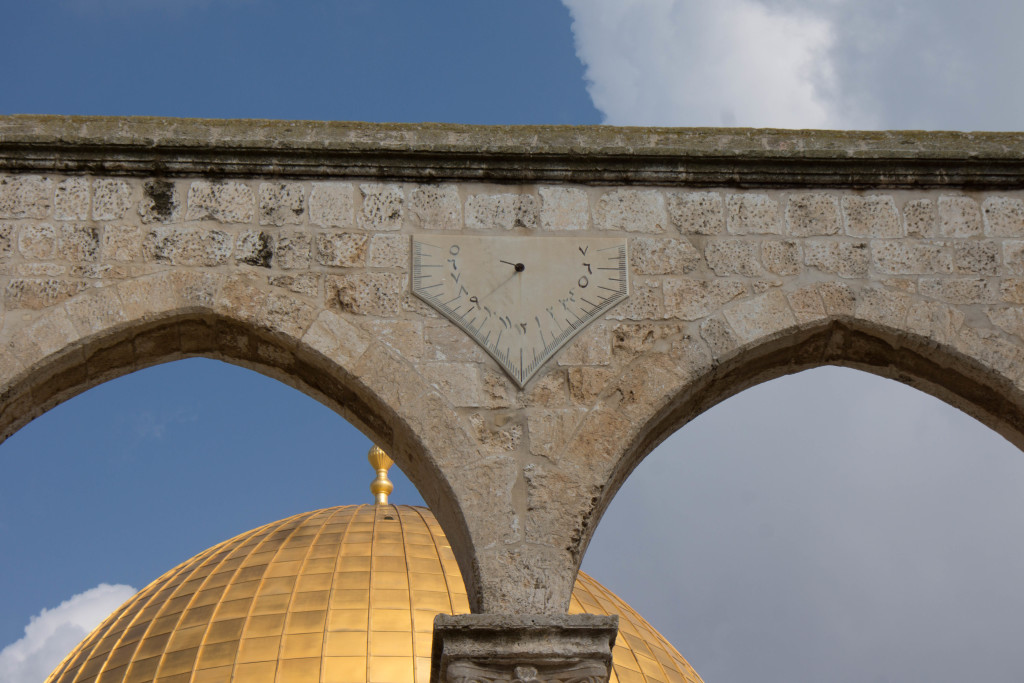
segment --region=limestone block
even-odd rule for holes
[[[806,286],[790,292],[787,296],[790,308],[793,312],[798,323],[804,324],[825,319],[827,315],[824,303],[816,286]]]
[[[937,302],[919,302],[912,303],[906,318],[906,327],[910,331],[942,343],[950,342],[955,338],[957,331],[964,321],[965,316],[962,312],[950,306]]]
[[[1021,376],[1024,371],[1024,353],[1019,345],[1001,337],[999,332],[992,330],[979,330],[964,325],[959,330],[954,342],[954,347],[971,358],[975,359],[996,370],[1003,375],[1015,379]]]
[[[135,261],[141,254],[141,248],[142,234],[141,229],[136,226],[130,225],[108,224],[103,228],[101,253],[104,260],[126,262]]]
[[[1024,240],[1002,240],[1002,257],[1006,273],[1013,275],[1024,275]]]
[[[186,220],[193,221],[209,218],[224,223],[244,223],[253,222],[255,215],[255,195],[251,187],[243,183],[227,181],[193,181],[188,190]]]
[[[612,338],[613,354],[620,356],[624,353],[630,355],[638,355],[654,349],[664,349],[672,339],[681,335],[687,327],[684,323],[674,321],[662,323],[622,323],[615,325],[612,331]]]
[[[65,307],[69,319],[81,335],[97,333],[127,319],[116,288],[110,286],[93,288],[65,303]]]
[[[828,239],[809,239],[804,243],[805,265],[845,278],[857,278],[866,276],[868,272],[869,256],[868,244],[864,242],[851,242]]]
[[[654,275],[661,274],[683,274],[691,272],[701,264],[701,255],[687,239],[636,237],[629,240],[629,251],[631,267],[634,273]]]
[[[929,199],[917,199],[906,202],[903,209],[905,229],[908,237],[926,238],[936,236],[936,219],[934,203]]]
[[[726,240],[709,241],[705,248],[705,258],[709,266],[715,274],[720,276],[737,275],[752,277],[758,276],[763,272],[758,259],[760,250],[754,241],[732,239]]]
[[[583,414],[581,409],[571,408],[567,409],[550,409],[542,411],[531,411],[527,418],[527,430],[529,438],[529,449],[531,454],[544,457],[558,456],[561,452],[563,445],[571,436]]]
[[[268,284],[275,287],[280,287],[289,291],[312,298],[318,297],[320,290],[320,276],[316,273],[298,273],[296,274],[288,274],[272,275],[268,276]]]
[[[469,418],[473,430],[482,452],[493,454],[510,452],[518,449],[522,441],[524,430],[521,424],[507,422],[499,426],[493,419],[489,419],[480,413],[473,413]]]
[[[662,299],[661,284],[658,280],[649,279],[633,278],[630,284],[630,296],[611,309],[606,318],[612,320],[634,320],[657,319],[664,317]]]
[[[605,324],[599,322],[592,325],[582,332],[559,353],[557,363],[562,366],[577,365],[608,365],[611,361],[611,345],[610,332]]]
[[[369,345],[369,337],[357,327],[335,312],[323,310],[302,337],[303,343],[308,347],[340,363],[343,367],[351,368],[359,357],[365,352]]]
[[[929,274],[947,274],[953,272],[952,255],[946,250],[944,242],[905,240],[875,240],[871,242],[871,255],[874,266],[882,273],[898,275]]]
[[[463,407],[476,407],[480,405],[481,401],[479,386],[478,365],[474,363],[462,363],[441,362],[437,363],[424,363],[417,366],[425,381],[440,391],[454,406]]]
[[[40,263],[30,262],[17,264],[16,271],[17,275],[31,277],[56,277],[64,274],[68,272],[68,267],[64,265],[53,263]]]
[[[22,256],[28,259],[42,260],[52,258],[56,252],[57,235],[53,226],[48,224],[29,224],[21,227],[18,238],[18,250]]]
[[[107,263],[94,264],[72,265],[68,271],[72,277],[82,277],[92,279],[122,279],[136,276],[142,271],[134,267],[122,265],[115,265]]]
[[[192,227],[155,226],[149,229],[143,240],[143,256],[148,261],[186,266],[213,266],[225,263],[231,255],[234,242],[231,235],[223,231]]]
[[[72,346],[79,337],[62,306],[46,313],[28,325],[11,339],[8,350],[25,366],[30,366],[45,357]]]
[[[366,330],[377,340],[395,350],[404,358],[415,361],[419,361],[427,355],[427,351],[423,324],[417,321],[399,320],[369,320],[360,325]],[[445,363],[433,364],[439,366],[446,365]],[[451,363],[447,365],[467,365]]]
[[[132,188],[126,181],[113,179],[96,179],[92,185],[92,219],[101,221],[121,220],[126,216],[132,205]]]
[[[711,235],[717,235],[725,232],[725,217],[722,199],[720,194],[716,192],[667,192],[667,205],[668,213],[672,221],[682,234]]]
[[[90,263],[97,261],[99,257],[100,247],[100,233],[98,228],[90,225],[72,224],[61,224],[57,232],[57,251],[60,258],[70,261],[79,263],[83,262]]]
[[[665,405],[668,401],[680,388],[682,375],[675,361],[666,353],[653,352],[640,357],[633,361],[620,376],[611,382],[609,387],[612,397],[618,398],[617,409],[634,422],[642,419],[653,408]]]
[[[260,326],[271,331],[283,334],[293,339],[301,339],[317,317],[318,308],[290,294],[278,293],[269,293],[265,298],[263,305],[257,312],[256,323]]]
[[[826,282],[815,286],[825,306],[826,313],[830,316],[848,316],[854,313],[856,302],[856,297],[852,289],[844,283],[834,282]]]
[[[879,288],[869,288],[864,289],[858,298],[856,306],[856,317],[862,320],[893,328],[901,328],[913,300],[911,296],[902,292],[895,292]]]
[[[349,183],[328,182],[330,183],[314,183],[309,198],[309,212],[310,222],[321,227],[332,227],[349,228],[354,226],[355,189],[353,185]]]
[[[532,230],[537,229],[538,219],[538,201],[533,195],[505,193],[506,194],[485,194],[471,195],[467,200],[465,205],[466,227],[474,229],[488,229],[511,230],[517,228]]]
[[[276,265],[281,268],[287,270],[308,268],[310,264],[312,240],[312,236],[308,233],[300,231],[289,231],[283,230],[278,235],[276,247]]]
[[[746,294],[746,288],[743,283],[727,280],[706,280],[683,278],[666,278],[664,282],[665,315],[686,320],[697,320],[713,313],[726,303]]]
[[[705,319],[700,325],[700,335],[710,348],[712,353],[716,358],[720,358],[738,347],[741,343],[739,338],[729,325],[723,318],[717,316]]]
[[[410,264],[410,240],[406,235],[392,234],[377,234],[370,238],[368,250],[367,265],[371,267],[384,268],[397,268],[408,269]]]
[[[965,240],[955,242],[953,246],[953,263],[955,272],[961,274],[992,275],[999,274],[1001,263],[1001,245],[999,241],[993,240]]]
[[[85,178],[76,177],[65,179],[57,184],[54,197],[54,218],[61,220],[88,220],[90,210],[90,202],[89,181]]]
[[[143,196],[139,206],[139,213],[143,224],[178,222],[180,215],[180,205],[177,189],[173,181],[162,179],[146,180],[143,186]]]
[[[584,230],[589,227],[590,215],[589,202],[586,192],[581,189],[558,186],[538,188],[541,198],[540,221],[542,229],[555,231]]]
[[[384,272],[358,272],[349,274],[327,276],[326,281],[326,302],[327,306],[347,313],[388,317],[397,316],[400,309],[399,305],[404,279],[401,275]]]
[[[404,193],[401,185],[393,184],[383,184],[371,183],[359,185],[363,200],[359,224],[364,229],[379,231],[388,231],[401,229],[403,223],[404,207]]]
[[[5,306],[6,310],[25,309],[39,310],[66,301],[89,287],[88,283],[80,280],[57,278],[14,278],[9,280],[5,289]]]
[[[969,197],[953,195],[944,195],[939,197],[938,203],[939,235],[945,237],[971,237],[982,234],[982,224],[980,211],[977,202]]]
[[[10,257],[14,252],[16,228],[14,224],[10,223],[0,223],[0,260],[4,260]]]
[[[819,193],[795,194],[790,197],[786,209],[786,219],[790,234],[794,236],[835,235],[842,233],[838,199],[834,195]]]
[[[723,309],[723,314],[732,329],[745,342],[778,332],[796,324],[796,319],[789,307],[785,296],[780,290],[772,290],[752,299],[730,304]]]
[[[274,239],[272,235],[260,230],[245,230],[237,235],[235,249],[235,261],[257,267],[270,268],[274,257]]]
[[[567,387],[566,372],[561,369],[551,369],[538,379],[532,380],[520,397],[522,405],[529,407],[547,407],[547,408],[564,406],[567,402]]]
[[[1017,306],[1002,306],[989,308],[986,313],[991,323],[1000,329],[1021,339],[1024,339],[1024,308]]]
[[[1024,304],[1024,278],[1004,278],[1000,284],[1000,298],[1003,302],[1018,304]]]
[[[489,357],[465,332],[444,318],[437,317],[424,324],[424,332],[426,336],[428,352],[432,354],[431,360],[449,361],[480,362],[488,361]]]
[[[614,376],[610,369],[599,367],[575,367],[569,369],[567,375],[569,392],[571,400],[576,403],[585,406],[591,406]]]
[[[655,190],[642,190],[620,189],[603,194],[597,203],[594,214],[595,227],[599,230],[614,230],[655,234],[664,232],[667,224],[667,215],[664,199],[661,193]]]
[[[690,383],[710,372],[717,364],[707,344],[696,333],[685,333],[672,339],[669,351],[669,357],[676,363],[684,382]]]
[[[782,234],[783,227],[779,205],[777,201],[766,195],[741,193],[729,195],[726,203],[727,209],[727,230],[733,234]]]
[[[760,294],[774,287],[781,287],[783,283],[781,280],[775,279],[769,279],[767,280],[754,280],[751,284],[751,288],[754,294]]]
[[[802,261],[803,257],[799,243],[791,240],[767,240],[761,243],[761,257],[765,267],[771,273],[782,276],[790,276],[799,273],[803,266]]]
[[[842,198],[842,206],[847,235],[854,237],[894,238],[902,236],[902,227],[899,214],[892,195],[847,195]]]
[[[178,270],[171,270],[122,282],[117,285],[118,292],[128,318],[132,320],[143,319],[155,312],[173,311],[184,308],[212,309],[215,303],[215,296],[221,286],[223,280],[222,276],[207,272],[203,273]]]
[[[410,213],[417,219],[419,227],[427,229],[448,230],[457,230],[463,227],[461,211],[461,201],[457,186],[453,184],[444,185],[419,185],[411,192],[409,202]]]
[[[368,236],[364,234],[333,232],[321,232],[316,235],[316,247],[317,263],[328,266],[351,267],[361,266],[365,263],[369,240]]]
[[[921,278],[919,282],[919,292],[924,296],[948,303],[957,304],[995,303],[1000,300],[999,288],[995,280],[979,277],[966,277],[962,278]]]
[[[52,207],[54,190],[52,180],[40,176],[24,175],[0,177],[0,218],[44,218],[49,215]]]
[[[982,205],[982,211],[984,222],[984,234],[994,237],[1024,237],[1024,200],[1016,198],[1000,197],[987,197]]]
[[[287,224],[301,224],[304,218],[305,210],[305,189],[301,183],[261,183],[259,187],[259,224],[281,226]]]

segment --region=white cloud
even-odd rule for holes
[[[770,8],[755,0],[720,0],[700,3],[677,0],[564,0],[572,15],[578,56],[586,67],[589,93],[596,107],[605,115],[605,122],[614,125],[725,126],[733,125],[799,128],[835,127],[843,124],[842,117],[830,108],[828,95],[835,83],[829,52],[834,42],[834,28],[827,18],[784,8]]]
[[[135,594],[136,589],[126,585],[110,585],[104,583],[74,596],[53,609],[44,609],[37,615],[32,617],[25,629],[24,637],[5,647],[0,653],[0,681],[7,683],[41,683],[76,645],[114,610]]]

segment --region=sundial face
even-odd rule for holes
[[[627,241],[621,238],[520,236],[507,237],[423,235],[412,238],[412,290],[415,295],[468,333],[522,388],[544,363],[581,330],[629,295]]]

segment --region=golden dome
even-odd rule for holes
[[[449,544],[436,520],[427,508],[378,504],[336,507],[298,515],[255,529],[206,550],[158,578],[105,620],[52,673],[47,683],[286,683],[428,683],[433,619],[436,614],[470,612],[463,582]],[[613,683],[700,683],[701,679],[677,651],[623,601],[581,571],[572,596],[570,613],[619,614],[620,629],[613,652]]]

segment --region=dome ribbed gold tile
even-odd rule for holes
[[[123,605],[80,644],[49,677],[48,683],[429,683],[433,617],[438,613],[465,613],[470,610],[462,578],[449,545],[433,515],[426,508],[388,505],[363,505],[331,508],[296,516],[252,530],[209,549],[164,574]],[[622,600],[581,571],[573,593],[569,613],[619,614],[620,630],[613,653],[612,683],[701,683],[701,679],[671,645]]]

